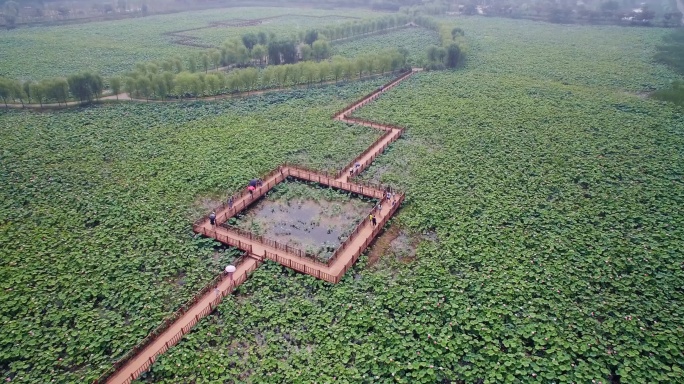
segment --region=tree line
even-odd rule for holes
[[[113,94],[117,95],[124,91],[134,97],[149,99],[188,98],[245,92],[298,85],[321,83],[328,81],[347,81],[372,75],[405,69],[408,52],[404,50],[392,49],[351,59],[337,56],[320,62],[306,61],[293,64],[270,66],[260,69],[253,67],[236,69],[226,74],[222,72],[190,72],[186,70],[176,73],[154,63],[137,64],[135,70],[125,75],[109,78],[109,87]],[[87,102],[100,98],[105,88],[103,78],[88,71],[65,78],[46,79],[38,82],[14,80],[0,77],[0,97],[5,105],[16,100],[22,103],[38,103],[43,104],[50,101],[65,104],[71,99]]]
[[[330,81],[351,80],[355,78],[399,70],[405,67],[408,52],[395,49],[392,49],[375,54],[349,59],[337,56],[320,62],[307,61],[291,64],[268,66],[261,69],[254,67],[236,69],[226,74],[222,72],[213,72],[209,73],[184,71],[177,73],[161,70],[155,65],[142,66],[120,78],[114,78],[109,81],[115,94],[123,90],[135,97],[149,99],[186,98],[218,95],[285,87],[306,84],[310,85]]]
[[[224,42],[219,49],[212,49],[199,55],[206,73],[207,61],[215,67],[222,66],[235,66],[239,67],[252,66],[291,64],[304,60],[323,60],[329,58],[331,50],[330,45],[333,41],[402,26],[411,22],[411,17],[404,15],[394,15],[368,20],[361,20],[339,24],[334,26],[306,30],[292,36],[276,36],[274,32],[268,33],[264,31],[246,33],[239,38],[233,38]],[[192,58],[188,64],[188,71],[194,72],[193,67],[197,67],[197,60]]]
[[[318,35],[330,40],[335,40],[346,39],[361,35],[377,32],[388,29],[404,26],[408,24],[412,21],[412,17],[402,14],[397,14],[373,19],[363,20],[357,20],[343,23],[325,28],[318,28],[314,30]]]
[[[439,35],[441,46],[433,45],[427,48],[427,64],[425,68],[435,70],[450,68],[455,68],[463,63],[465,59],[465,51],[461,48],[465,45],[464,32],[460,27],[451,27],[447,25],[441,24],[432,18],[424,16],[418,16],[414,18],[414,23],[420,26],[437,32]]]
[[[114,77],[108,80],[112,93],[118,95],[122,90],[137,96],[146,98],[193,97],[267,88],[351,78],[358,75],[395,70],[405,65],[407,52],[391,50],[350,60],[339,57],[330,60],[331,50],[328,38],[346,38],[413,23],[439,33],[442,45],[427,48],[427,69],[454,68],[463,61],[463,31],[459,28],[450,28],[429,17],[421,16],[392,15],[376,19],[350,22],[327,28],[309,29],[289,38],[262,31],[246,33],[240,37],[227,40],[221,48],[204,51],[185,60],[175,57],[160,61],[136,64],[133,70],[120,77]],[[5,104],[12,100],[43,103],[50,101],[65,103],[70,99],[89,102],[101,96],[105,85],[101,75],[85,72],[63,78],[48,79],[37,82],[0,78],[0,96]],[[223,66],[237,69],[227,76],[208,70],[216,70]]]
[[[83,73],[72,75],[66,78],[61,78],[45,79],[38,82],[28,81],[22,81],[0,77],[0,96],[7,107],[8,102],[18,100],[23,106],[25,102],[29,103],[36,102],[42,104],[53,100],[59,104],[66,103],[71,98],[80,100],[81,102],[90,101],[100,97],[104,89],[104,81],[100,75],[89,72],[83,72]]]

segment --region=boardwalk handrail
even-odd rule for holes
[[[352,167],[361,159],[373,150],[374,147],[386,139],[387,137],[392,136],[389,141],[387,145],[383,147],[381,152],[384,152],[388,145],[394,143],[403,133],[405,129],[400,129],[398,135],[396,135],[390,130],[386,131],[386,133],[379,137],[376,141],[353,160],[343,169],[337,173],[335,178],[340,178],[346,171]],[[372,161],[367,161],[360,165],[359,169],[354,172],[356,174],[365,169]],[[377,124],[372,122],[368,122],[369,125]]]
[[[363,252],[383,229],[386,224],[396,211],[403,202],[405,197],[405,194],[398,194],[398,198],[396,204],[392,206],[389,213],[385,215],[374,229],[371,236],[368,237],[362,246],[360,246],[347,263],[340,274],[336,278],[335,283],[338,283],[341,279],[351,267],[358,259]]]
[[[325,264],[303,251],[225,224],[228,219],[266,194],[273,186],[289,177],[298,178],[382,200],[385,196],[385,187],[362,182],[341,182],[327,172],[323,173],[300,166],[283,164],[263,177],[266,183],[251,194],[245,189],[233,195],[234,206],[229,207],[226,201],[216,207],[217,215],[216,220],[218,225],[224,224],[222,233],[217,232],[217,227],[207,227],[208,217],[204,217],[195,221],[192,228],[195,232],[246,251],[246,254],[236,260],[235,265],[239,266],[246,260],[248,253],[257,259],[252,265],[229,284],[228,288],[203,308],[194,308],[195,315],[182,328],[155,351],[127,378],[122,381],[127,384],[134,380],[151,366],[160,354],[165,352],[174,345],[198,323],[200,319],[212,312],[225,296],[229,294],[249,276],[261,262],[260,255],[253,255],[252,243],[233,238],[225,234],[233,232],[252,241],[257,241],[274,249],[285,251],[289,255],[294,255],[306,261],[301,263],[294,259],[264,250],[263,259],[269,259],[288,267],[332,283],[338,283],[369,245],[381,231],[405,199],[405,195],[395,190],[397,201],[390,208],[387,214],[382,216],[379,222],[337,275],[328,274],[329,269],[314,268],[310,265],[326,267],[333,265],[342,251],[347,250],[352,242],[367,223],[365,216],[357,226]],[[166,319],[131,350],[119,359],[98,378],[93,382],[98,384],[103,383],[143,350],[151,346],[154,341],[202,299],[206,300],[208,292],[219,285],[226,276],[220,273],[212,279],[197,293]],[[404,132],[404,128],[384,124],[380,128],[387,131],[358,157],[354,159],[350,166],[373,151],[371,157],[364,162],[363,167],[367,166]],[[357,122],[374,127],[377,123],[357,118],[349,118],[345,115],[377,98],[383,90],[393,86],[413,73],[409,70],[387,84],[339,112],[334,118],[341,115],[342,121]],[[390,140],[379,148],[377,147],[389,136]]]
[[[240,228],[227,224],[223,224],[223,226],[226,230],[235,232],[240,236],[246,237],[253,241],[255,241],[267,246],[280,250],[297,257],[305,259],[309,261],[324,266],[328,265],[312,254],[308,253],[305,251],[276,241]]]
[[[168,329],[172,324],[186,313],[202,296],[216,287],[226,276],[222,273],[217,275],[206,284],[201,289],[169,316],[164,319],[161,324],[152,331],[142,340],[135,345],[131,350],[121,357],[97,379],[93,382],[96,384],[103,383],[114,373],[127,362],[136,355],[155,341],[157,337]],[[239,266],[247,256],[244,254],[237,258],[234,265]],[[237,279],[235,279],[230,287],[222,297],[230,293],[235,288]],[[156,354],[157,355],[166,351],[172,344],[166,343],[166,349]],[[145,368],[139,371],[142,372],[148,369]],[[155,361],[153,359],[149,365]],[[135,377],[139,376],[136,373]]]
[[[407,77],[413,73],[412,68],[406,71],[399,74],[398,77],[392,80],[385,84],[381,87],[362,97],[351,103],[344,108],[338,111],[334,114],[332,116],[333,119],[343,113],[352,111],[359,108],[372,98],[376,97],[384,91],[393,86]]]
[[[382,198],[384,189],[386,188],[381,185],[363,182],[341,182],[336,180],[336,178],[328,176],[324,176],[313,171],[308,170],[293,166],[288,166],[289,172],[289,176],[292,177],[314,182],[332,187],[334,188],[346,190],[373,198]]]

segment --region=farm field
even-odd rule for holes
[[[386,382],[431,383],[443,381],[540,382],[674,382],[682,380],[684,309],[680,286],[684,283],[684,216],[679,208],[684,204],[683,111],[671,105],[644,98],[644,94],[678,77],[669,69],[652,63],[652,53],[666,31],[651,29],[572,27],[520,21],[481,19],[456,19],[469,37],[469,60],[465,70],[419,73],[358,112],[358,116],[408,127],[404,139],[396,142],[361,178],[406,188],[408,201],[393,224],[410,236],[424,236],[413,262],[386,257],[370,268],[363,258],[339,285],[331,286],[267,263],[212,315],[204,319],[190,335],[158,360],[141,382],[174,383],[180,380],[263,382]]]
[[[218,102],[171,104],[123,104],[41,113],[0,111],[1,170],[0,251],[3,255],[0,270],[0,377],[16,383],[91,382],[112,362],[130,348],[231,261],[236,254],[206,239],[194,238],[190,224],[233,191],[244,187],[246,181],[287,160],[324,170],[341,168],[379,136],[378,131],[330,121],[330,113],[389,80],[385,77],[374,80]]]
[[[177,57],[186,58],[204,50],[200,48],[172,44],[172,37],[162,35],[167,32],[207,26],[210,22],[233,19],[251,19],[290,14],[318,16],[335,15],[346,15],[352,17],[380,16],[357,10],[330,10],[279,8],[227,8],[165,15],[158,15],[141,18],[63,26],[22,28],[0,32],[0,76],[25,80],[38,80],[51,77],[66,76],[82,70],[95,71],[106,77],[131,70],[136,63]],[[279,33],[296,25],[319,25],[332,22],[330,18],[298,17],[284,17],[268,21],[260,27],[240,28],[218,28],[204,29],[194,32],[207,35],[207,42],[219,44],[229,37],[240,35],[248,30],[264,30]]]

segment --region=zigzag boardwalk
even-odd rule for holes
[[[199,320],[213,311],[222,299],[247,279],[249,274],[257,268],[263,260],[269,259],[282,265],[333,283],[337,283],[379,233],[404,200],[403,193],[395,193],[396,203],[384,202],[381,210],[374,212],[379,221],[375,227],[367,220],[362,220],[353,233],[344,241],[327,262],[322,262],[300,250],[227,225],[228,220],[264,195],[272,188],[289,177],[309,181],[382,200],[386,192],[383,187],[350,182],[349,176],[360,172],[364,169],[393,142],[402,135],[404,128],[347,117],[350,113],[374,100],[381,94],[421,69],[412,69],[374,92],[333,115],[335,120],[367,126],[385,131],[384,135],[335,175],[330,175],[287,164],[281,166],[262,178],[264,183],[251,194],[246,191],[234,196],[232,205],[224,204],[216,210],[216,225],[211,225],[207,217],[194,223],[193,228],[195,232],[215,239],[227,245],[236,247],[246,252],[245,256],[239,259],[233,281],[222,275],[216,278],[184,306],[98,379],[95,383],[129,383],[149,368],[159,356],[179,341]],[[356,162],[361,166],[355,167]]]

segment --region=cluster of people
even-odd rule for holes
[[[392,192],[389,187],[385,189],[383,197],[373,209],[369,216],[369,220],[373,226],[377,225],[377,219],[376,212],[382,212],[382,203],[386,200],[393,208],[397,204],[397,200],[396,193]]]
[[[252,179],[249,183],[247,188],[249,192],[252,197],[255,190],[263,186],[263,180],[259,178],[255,179]],[[216,212],[212,211],[209,216],[210,225],[215,226],[216,224]],[[234,196],[230,196],[227,201],[228,207],[230,209],[232,209],[234,204]]]
[[[250,196],[253,196],[253,194],[257,187],[258,188],[259,188],[263,186],[263,180],[259,178],[260,179],[253,179],[249,182],[248,189]]]
[[[395,206],[397,201],[396,194],[397,193],[390,192],[392,191],[388,188],[385,193],[385,197],[388,202],[391,202],[391,207],[393,207]]]

